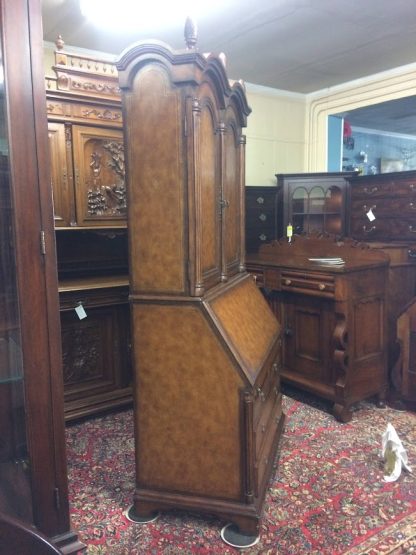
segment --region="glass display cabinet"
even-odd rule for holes
[[[282,236],[286,235],[287,225],[292,224],[294,234],[309,234],[315,232],[324,232],[336,235],[344,235],[346,230],[345,221],[345,207],[348,178],[355,173],[339,172],[326,172],[324,173],[280,174],[276,175],[278,185],[281,192],[281,212],[283,216]]]
[[[25,528],[39,531],[48,536],[67,555],[77,553],[84,548],[70,528],[63,412],[63,395],[59,331],[59,320],[52,204],[47,168],[47,134],[44,92],[42,88],[41,9],[37,0],[2,1],[0,28],[0,345],[0,513],[2,517],[16,519]],[[0,534],[0,553],[24,553],[3,527]]]

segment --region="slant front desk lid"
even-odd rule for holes
[[[263,296],[259,294],[257,287],[252,279],[247,277],[233,287],[226,290],[217,295],[214,291],[204,299],[204,305],[220,333],[226,341],[234,356],[241,365],[250,382],[254,383],[258,374],[269,356],[280,332],[280,325],[276,319]]]

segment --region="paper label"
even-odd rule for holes
[[[367,213],[368,214],[366,214],[370,222],[374,221],[376,218],[376,217],[373,212],[371,208]]]
[[[81,320],[87,317],[87,315],[84,308],[80,302],[75,308],[75,311],[77,314],[80,320]]]

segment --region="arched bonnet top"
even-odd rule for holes
[[[246,127],[247,117],[252,111],[247,102],[244,85],[239,80],[230,85],[223,62],[219,56],[212,54],[204,55],[194,50],[173,50],[166,43],[155,40],[150,41],[142,41],[135,43],[123,51],[116,62],[119,78],[119,85],[122,90],[126,91],[132,88],[134,77],[140,69],[151,63],[158,63],[165,67],[173,83],[178,86],[200,86],[204,81],[209,80],[213,83],[220,108],[223,109],[233,101],[237,104],[241,127]]]

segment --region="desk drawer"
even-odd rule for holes
[[[263,444],[267,435],[273,408],[276,402],[277,397],[281,396],[280,391],[279,379],[276,377],[275,381],[270,388],[262,404],[257,424],[255,428],[254,436],[256,459],[258,459]]]
[[[272,449],[277,429],[282,418],[282,397],[281,393],[279,393],[272,398],[274,402],[269,413],[269,417],[265,429],[259,442],[256,437],[255,465],[254,463],[255,479],[255,486],[256,494],[257,496],[262,489],[264,481],[267,476],[267,471],[273,463],[273,449]]]
[[[254,397],[253,417],[254,421],[254,429],[256,430],[263,415],[272,393],[276,388],[279,389],[280,385],[281,361],[280,351],[275,361],[270,367],[266,373],[263,381],[256,386]]]
[[[288,271],[282,271],[280,277],[280,289],[283,291],[291,291],[306,294],[318,295],[327,298],[333,298],[335,293],[335,278],[330,275],[322,273],[312,274],[300,273]]]

